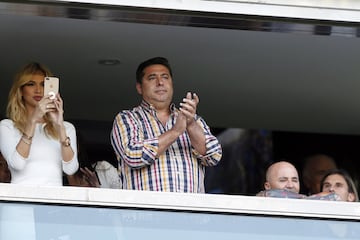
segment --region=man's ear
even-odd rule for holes
[[[271,188],[270,183],[269,182],[265,182],[264,185],[265,190],[270,190]]]
[[[355,194],[353,193],[349,193],[347,199],[349,202],[354,202],[355,200]]]
[[[136,89],[139,95],[142,95],[142,88],[140,83],[136,83]]]

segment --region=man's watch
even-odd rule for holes
[[[68,137],[66,137],[64,141],[61,141],[62,146],[67,147],[69,147],[71,143],[70,138]]]

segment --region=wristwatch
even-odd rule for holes
[[[66,137],[64,141],[61,142],[62,146],[67,147],[69,147],[71,142],[69,137]]]

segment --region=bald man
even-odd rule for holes
[[[296,169],[291,163],[285,161],[281,161],[273,164],[267,169],[266,176],[266,180],[264,184],[265,191],[266,190],[279,189],[283,190],[287,190],[295,193],[299,193],[300,189],[299,179],[297,170]]]

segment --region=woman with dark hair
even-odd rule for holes
[[[44,96],[44,78],[52,75],[50,71],[44,66],[38,63],[29,63],[20,70],[15,78],[9,94],[9,99],[7,109],[7,117],[10,119],[5,119],[0,122],[0,150],[6,160],[11,172],[11,183],[26,185],[37,185],[62,186],[62,175],[63,171],[69,175],[73,174],[77,171],[78,165],[76,139],[76,132],[74,126],[70,123],[63,120],[63,101],[58,93],[54,99],[50,96]]]
[[[341,169],[333,169],[326,173],[321,182],[321,188],[322,192],[333,192],[337,194],[341,199],[342,201],[357,202],[359,201],[358,194],[354,183],[351,177],[345,170]]]

